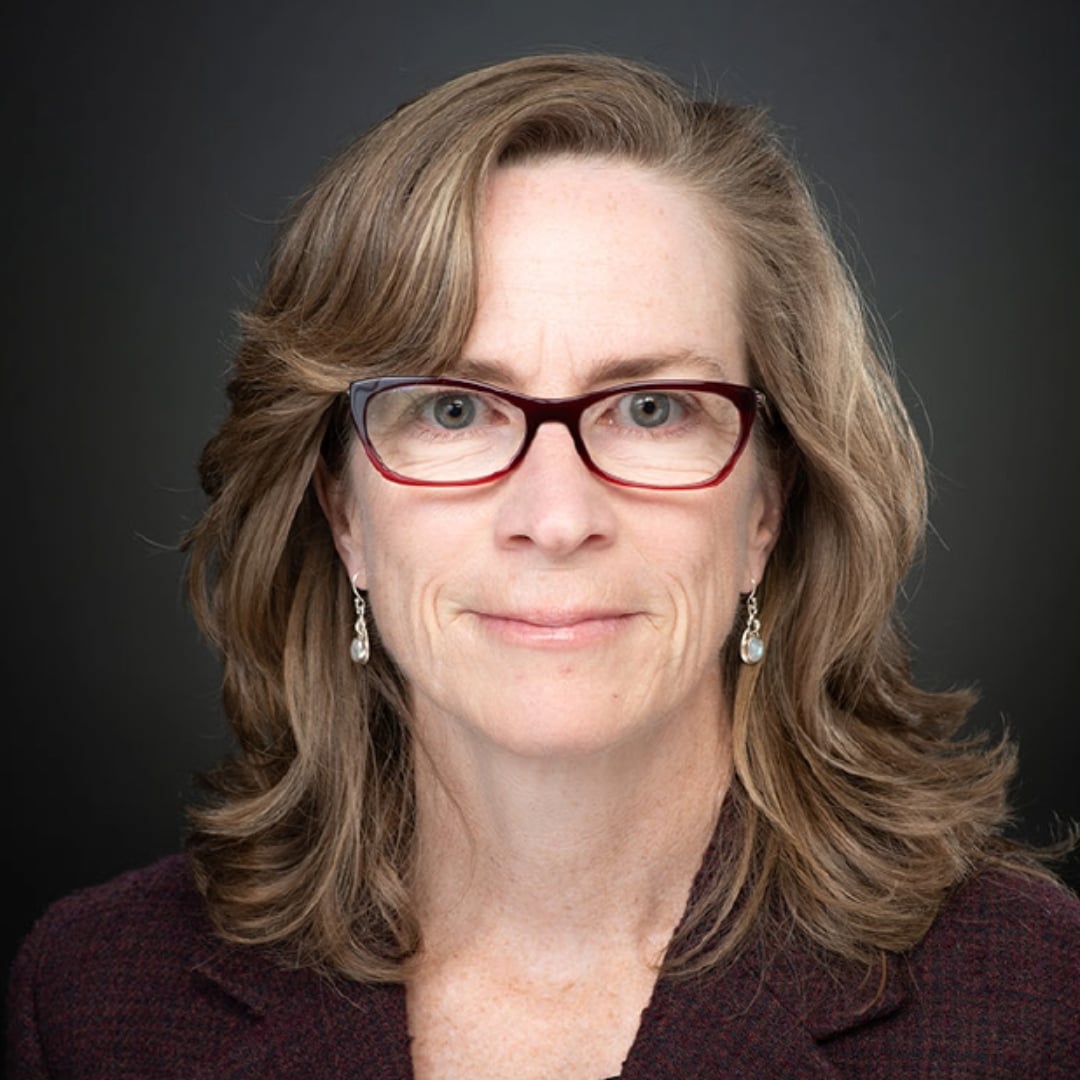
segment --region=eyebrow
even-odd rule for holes
[[[729,368],[718,358],[687,349],[681,349],[635,357],[618,356],[602,358],[593,364],[586,374],[586,389],[600,386],[670,376],[672,369],[692,369],[688,377],[702,377],[710,380],[731,381]],[[452,365],[448,375],[510,389],[520,389],[519,379],[511,367],[501,361],[476,358],[464,358]]]

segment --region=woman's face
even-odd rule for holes
[[[565,426],[547,423],[514,473],[488,484],[455,489],[402,486],[379,475],[357,443],[330,509],[338,549],[350,575],[365,589],[381,638],[409,680],[417,730],[492,743],[524,755],[573,755],[613,748],[679,722],[718,722],[724,709],[719,652],[738,615],[739,595],[761,579],[781,515],[778,483],[758,462],[752,444],[719,487],[665,492],[615,486],[590,472],[578,457]],[[491,182],[480,224],[479,306],[456,374],[536,396],[562,397],[642,378],[706,378],[745,383],[749,374],[737,314],[733,258],[688,194],[632,165],[563,158],[500,170]]]

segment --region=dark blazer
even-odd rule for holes
[[[764,969],[751,953],[726,971],[687,982],[659,981],[622,1072],[624,1080],[840,1077],[1080,1078],[1080,901],[1056,886],[1003,873],[985,873],[957,890],[922,943],[909,955],[890,960],[882,979],[831,975],[795,953]],[[13,1080],[53,1077],[209,1080],[255,1078],[406,1080],[411,1074],[404,989],[340,983],[274,965],[259,949],[228,946],[213,938],[183,857],[174,857],[53,905],[26,940],[13,969],[10,994],[9,1075]]]

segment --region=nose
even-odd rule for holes
[[[548,422],[541,425],[521,463],[502,483],[501,502],[497,518],[497,538],[501,546],[534,546],[552,558],[563,558],[584,547],[604,547],[614,538],[615,518],[610,485],[591,472],[579,456],[569,430],[561,423]]]

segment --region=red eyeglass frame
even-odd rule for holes
[[[511,473],[524,458],[540,426],[552,422],[563,424],[570,433],[579,457],[590,471],[616,486],[657,490],[693,490],[716,486],[730,474],[748,443],[755,418],[768,405],[763,391],[738,384],[716,381],[676,380],[650,380],[617,385],[566,398],[536,398],[477,382],[455,378],[395,376],[363,379],[351,383],[347,392],[354,426],[369,459],[378,472],[387,479],[402,485],[424,487],[469,487],[493,482]],[[632,482],[609,474],[591,459],[580,430],[580,420],[585,410],[597,401],[615,394],[667,390],[692,390],[714,393],[732,402],[740,414],[740,433],[729,460],[717,474],[703,481],[678,485],[662,485]],[[435,386],[485,393],[504,400],[520,410],[525,418],[525,432],[518,452],[505,467],[483,477],[461,481],[435,481],[419,480],[398,474],[383,462],[369,438],[366,423],[366,411],[370,400],[380,392],[404,385]]]

